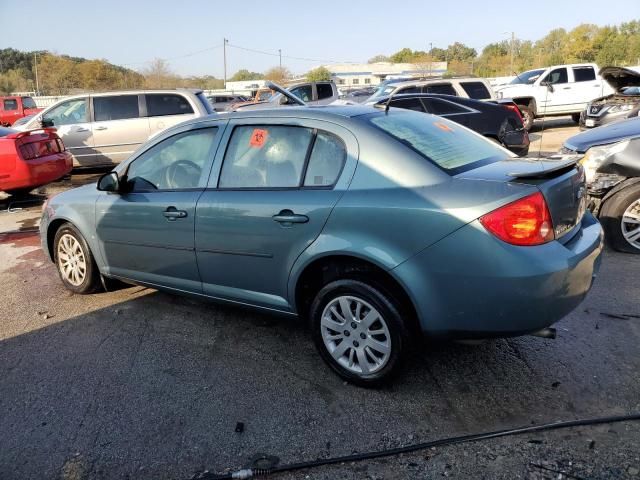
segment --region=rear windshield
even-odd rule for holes
[[[431,116],[416,112],[404,110],[405,111],[390,111],[389,114],[379,113],[369,114],[364,117],[372,125],[408,147],[450,174],[453,175],[510,157],[509,153],[480,136],[444,118]]]

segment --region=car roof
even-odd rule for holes
[[[88,96],[97,97],[102,96],[121,95],[136,94],[134,95],[158,93],[163,94],[188,93],[195,94],[202,93],[202,89],[177,88],[179,89],[149,89],[127,90],[119,90],[99,92],[88,92],[81,94],[72,95],[64,97],[64,100],[88,97]]]
[[[451,78],[438,78],[415,80],[406,80],[395,82],[391,82],[387,85],[401,87],[399,86],[422,85],[426,85],[434,83],[450,82],[469,81],[479,81],[483,83],[487,83],[485,79],[477,77],[453,77]]]

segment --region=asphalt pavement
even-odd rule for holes
[[[46,260],[33,231],[38,205],[10,213],[0,198],[0,287],[3,299],[0,332],[0,479],[187,479],[206,470],[219,473],[249,465],[263,455],[287,463],[407,445],[450,436],[585,417],[640,412],[640,256],[606,251],[599,277],[583,305],[559,323],[557,340],[528,337],[491,341],[475,346],[427,342],[409,359],[402,375],[389,387],[371,391],[346,384],[324,366],[304,327],[294,321],[134,287],[84,297],[64,290],[53,265]],[[640,423],[631,422],[525,435],[439,448],[360,463],[347,463],[275,476],[280,479],[374,479],[417,478],[640,479]]]

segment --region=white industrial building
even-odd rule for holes
[[[419,77],[440,76],[446,73],[447,69],[447,62],[427,62],[419,64],[403,63],[378,62],[376,63],[354,64],[332,64],[323,66],[330,71],[335,82],[338,86],[347,87],[360,87],[364,86],[377,85],[388,78],[407,77]]]

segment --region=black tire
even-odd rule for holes
[[[381,289],[358,280],[344,279],[331,282],[322,288],[317,294],[311,306],[309,319],[314,343],[324,361],[340,376],[349,382],[364,387],[373,387],[388,382],[398,373],[409,342],[408,332],[393,298]],[[362,301],[375,309],[379,314],[388,334],[374,335],[365,334],[364,322],[357,321],[359,330],[353,327],[356,323],[353,316],[344,323],[345,331],[354,331],[353,335],[344,336],[334,349],[338,349],[344,342],[349,341],[348,353],[353,350],[354,360],[358,359],[358,365],[352,364],[354,368],[360,368],[360,357],[355,347],[360,347],[358,343],[362,340],[363,345],[360,351],[364,357],[368,368],[373,357],[371,349],[368,345],[371,340],[382,341],[388,345],[388,352],[384,361],[376,356],[381,366],[372,368],[370,373],[358,372],[349,369],[333,357],[323,338],[323,330],[322,317],[326,307],[340,297],[347,296]],[[370,325],[377,331],[385,328],[377,321]],[[366,317],[367,307],[363,307],[362,320]],[[368,347],[368,353],[362,353]]]
[[[65,288],[75,293],[82,294],[89,294],[98,290],[101,286],[100,274],[92,254],[84,238],[76,228],[72,224],[66,223],[57,230],[54,238],[53,249],[54,262],[59,275]],[[76,240],[81,250],[84,261],[85,268],[84,273],[79,283],[75,284],[67,278],[63,270],[59,256],[59,247],[60,243],[67,236],[71,236]]]
[[[609,245],[616,250],[629,253],[640,254],[640,248],[633,246],[623,235],[623,230],[622,218],[626,210],[634,203],[640,201],[640,184],[635,184],[622,189],[607,200],[602,207],[599,217],[605,232],[605,237]],[[640,215],[640,204],[636,210]],[[640,239],[635,242],[640,246]],[[640,229],[640,225],[636,228]]]
[[[523,120],[523,126],[526,131],[528,131],[532,128],[534,121],[535,116],[532,109],[526,105],[517,105],[521,112]]]
[[[572,121],[577,124],[581,123],[580,122],[581,114],[579,113],[575,113],[571,115]]]
[[[22,197],[26,196],[33,190],[38,187],[33,187],[29,188],[24,188],[9,190],[6,191],[7,194],[17,197]]]

